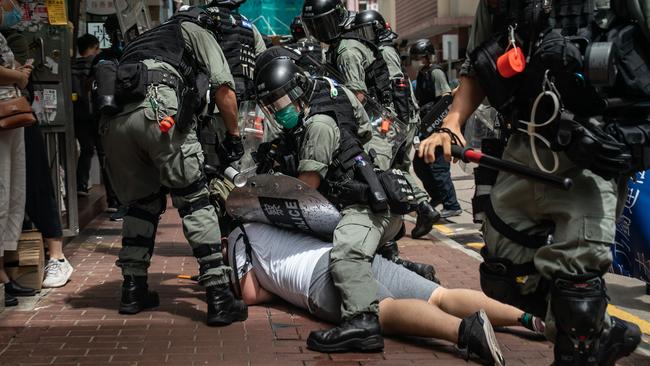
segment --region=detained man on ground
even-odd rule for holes
[[[501,365],[505,364],[491,325],[500,326],[513,326],[522,325],[536,332],[543,332],[544,325],[542,321],[516,308],[490,299],[481,292],[465,289],[447,289],[377,255],[372,259],[372,271],[378,287],[379,311],[379,320],[382,333],[389,335],[402,335],[439,338],[455,343],[464,358],[476,357],[479,362],[490,365]],[[336,324],[341,322],[341,298],[333,283],[329,270],[330,254],[333,244],[308,235],[263,224],[249,223],[233,231],[229,236],[228,259],[235,273],[234,281],[239,283],[243,300],[249,305],[265,303],[277,296],[296,306],[307,310],[319,319]]]

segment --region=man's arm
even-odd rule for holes
[[[337,58],[337,67],[342,72],[344,79],[344,85],[354,93],[358,100],[362,103],[365,101],[365,95],[368,91],[365,81],[364,57],[361,51],[356,48],[348,48],[346,47]]]
[[[217,88],[214,96],[217,107],[226,127],[229,134],[235,136],[239,136],[238,119],[238,108],[236,95],[234,90],[228,84],[223,84]]]
[[[255,56],[257,56],[263,52],[267,50],[263,37],[255,25],[252,25],[254,38],[255,42]]]
[[[326,175],[334,154],[340,143],[340,132],[336,126],[336,122],[330,117],[326,115],[314,115],[306,122],[307,128],[299,154],[298,178],[316,190]]]
[[[461,130],[462,126],[480,104],[485,97],[485,93],[476,79],[468,76],[461,76],[460,81],[460,85],[457,91],[449,112],[443,121],[442,127],[447,128],[453,132],[459,138],[464,145],[465,142]],[[446,133],[434,133],[422,142],[417,155],[424,158],[427,163],[432,163],[435,159],[435,153],[436,147],[442,146],[446,161],[451,161],[451,137]]]
[[[226,59],[224,54],[213,35],[208,31],[195,24],[186,21],[182,26],[184,38],[189,44],[196,57],[201,64],[205,66],[208,72],[211,87],[217,89],[214,94],[215,102],[223,119],[229,134],[235,136],[239,136],[238,125],[238,110],[235,92],[235,85]]]
[[[435,93],[435,98],[440,97],[451,93],[452,92],[448,82],[447,77],[443,71],[437,68],[433,68],[431,72],[433,81],[434,79]]]
[[[245,275],[240,280],[240,286],[242,294],[242,300],[248,305],[255,305],[269,302],[273,300],[274,296],[273,294],[262,287],[259,283],[253,270],[251,270]]]

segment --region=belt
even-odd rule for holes
[[[167,71],[157,70],[147,70],[147,85],[166,85],[177,91],[182,91],[184,84],[182,79],[178,77]]]

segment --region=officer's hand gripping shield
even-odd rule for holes
[[[234,189],[230,194],[226,203],[228,213],[234,218],[242,222],[257,222],[300,231],[327,240],[331,240],[335,229],[341,218],[340,213],[328,200],[317,191],[298,179],[282,175],[259,175],[249,179],[244,187]]]

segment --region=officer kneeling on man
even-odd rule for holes
[[[315,188],[340,209],[342,217],[333,234],[333,248],[330,257],[330,269],[335,287],[341,294],[342,324],[329,330],[312,332],[307,340],[308,348],[322,352],[360,351],[379,351],[384,347],[378,317],[377,286],[373,279],[371,261],[379,245],[395,237],[401,227],[402,219],[400,215],[414,210],[415,206],[412,189],[399,170],[380,171],[374,167],[371,155],[364,150],[364,144],[371,140],[372,134],[368,117],[362,105],[351,91],[328,78],[310,78],[288,57],[279,57],[271,60],[258,60],[256,80],[258,103],[268,118],[284,128],[280,141],[271,144],[276,152],[267,155],[261,147],[257,159],[264,159],[264,155],[273,156],[277,164],[276,170],[298,178]]]

